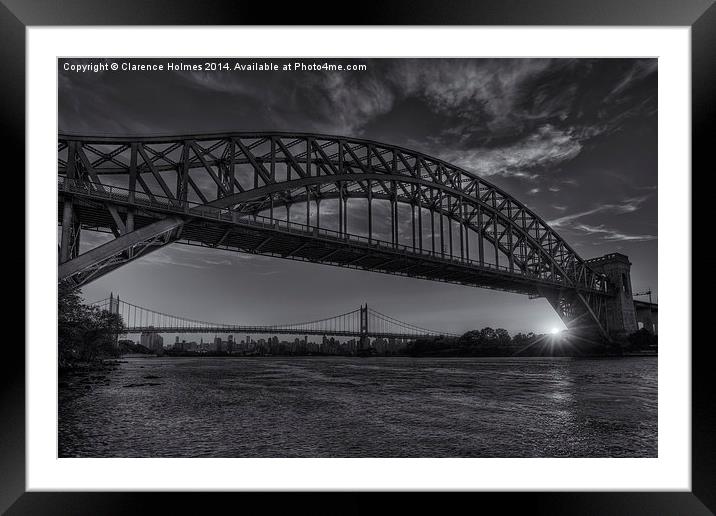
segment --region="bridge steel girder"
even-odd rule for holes
[[[567,287],[565,283],[556,284],[544,279],[514,273],[485,264],[481,266],[464,258],[412,253],[408,247],[378,240],[356,239],[355,235],[343,235],[335,231],[306,227],[300,224],[274,220],[273,224],[245,215],[232,220],[237,215],[233,213],[228,217],[222,217],[216,208],[207,209],[192,209],[182,229],[181,243],[307,261],[413,277],[527,294],[537,294],[536,286],[555,287]],[[73,201],[78,210],[90,210],[82,213],[85,220],[91,220],[93,229],[104,227],[107,233],[112,222],[101,201],[94,207],[84,204],[93,196],[85,191],[81,194],[74,193]],[[175,214],[170,207],[163,206],[160,213],[136,211],[137,228],[152,223],[158,219]],[[129,202],[116,200],[120,213],[131,208]],[[300,247],[300,255],[291,253]],[[386,267],[392,263],[397,267]],[[307,248],[306,241],[312,245]]]
[[[544,297],[558,314],[569,330],[588,339],[601,338],[611,341],[606,315],[606,296],[595,296],[590,293],[583,293],[569,289],[553,289],[541,287],[537,289],[540,297]],[[591,324],[595,321],[599,321],[598,325]]]
[[[172,217],[159,220],[154,223],[118,237],[104,244],[60,264],[58,270],[58,278],[60,282],[69,282],[74,288],[78,288],[90,281],[110,272],[119,267],[170,243],[176,239],[179,229],[185,224],[182,219]]]
[[[108,246],[80,261],[84,254],[69,260],[76,263],[93,262],[87,281],[136,257],[130,250],[144,240],[127,229],[116,206],[131,198],[126,218],[136,227],[135,210],[143,208],[170,218],[183,211],[187,229],[196,214],[199,219],[212,209],[241,216],[269,211],[273,220],[273,208],[306,203],[306,221],[310,226],[311,202],[339,199],[339,235],[347,234],[348,199],[367,199],[369,215],[373,199],[390,201],[391,241],[398,245],[398,204],[411,205],[413,241],[423,255],[423,211],[430,212],[431,241],[440,238],[437,254],[445,255],[444,219],[447,219],[451,250],[455,224],[460,231],[460,256],[470,256],[470,233],[477,234],[479,266],[484,263],[483,239],[494,247],[497,267],[503,254],[511,272],[529,278],[536,274],[556,288],[577,293],[575,305],[605,334],[596,299],[610,294],[606,277],[596,272],[542,219],[504,191],[468,171],[422,153],[374,141],[318,134],[266,132],[201,134],[158,137],[110,137],[59,135],[58,170],[63,181],[92,180],[92,195],[100,198],[110,191],[110,201],[106,202],[119,242],[135,242],[114,255]],[[176,177],[177,193],[171,192],[167,185],[172,175]],[[177,239],[176,233],[168,232],[161,245]],[[228,231],[215,238],[215,244],[229,239]],[[157,246],[153,244],[142,247],[144,254]],[[80,227],[92,227],[79,218]],[[419,232],[416,242],[416,207]],[[124,187],[125,195],[113,195]],[[320,226],[320,209],[315,218]],[[368,226],[372,232],[372,215]],[[68,258],[65,245],[63,258]]]
[[[471,222],[463,222],[463,219],[443,208],[436,206],[432,210],[444,217],[447,217],[449,221],[459,224],[463,224],[477,233],[481,231],[479,226]],[[285,198],[277,203],[275,201],[273,207],[289,206],[295,204],[301,204],[311,201],[310,197],[304,195]],[[497,245],[499,250],[509,257],[510,249],[499,239],[494,238],[494,234],[483,233],[483,238],[494,245]],[[372,193],[370,197],[373,199],[392,201],[394,197],[382,194]],[[339,194],[335,192],[322,194],[321,200],[339,199]],[[245,211],[242,213],[259,214],[266,209],[260,205],[252,209]],[[347,198],[352,198],[365,199],[366,197],[360,193],[351,192],[343,196]],[[403,197],[397,196],[395,200],[414,206]],[[523,269],[530,265],[518,260]],[[356,180],[352,178],[347,179],[340,179],[340,181],[346,181],[351,182]],[[397,231],[397,224],[393,224],[392,230]]]

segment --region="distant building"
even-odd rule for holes
[[[159,353],[163,352],[163,339],[161,335],[157,333],[149,332],[143,332],[140,336],[140,344],[150,350],[154,352]]]

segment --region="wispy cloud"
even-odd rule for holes
[[[609,212],[614,213],[629,213],[637,210],[649,196],[648,195],[639,197],[626,199],[618,204],[603,204],[589,210],[579,212],[570,214],[548,221],[549,225],[555,228],[568,226],[574,221],[593,214]]]
[[[603,204],[588,210],[573,213],[548,221],[548,224],[555,229],[565,228],[583,233],[589,235],[597,235],[601,240],[608,241],[622,241],[643,242],[657,239],[657,235],[647,234],[630,234],[618,229],[602,224],[595,225],[583,222],[579,220],[596,214],[604,214],[609,213],[618,215],[637,211],[649,196],[638,197],[626,199],[618,204]],[[558,206],[552,206],[562,211],[567,207]]]
[[[579,223],[573,228],[589,234],[601,235],[603,240],[614,241],[630,241],[639,242],[655,240],[657,239],[657,235],[643,234],[627,234],[615,229],[600,225],[596,226]]]
[[[539,168],[552,167],[562,162],[576,157],[582,149],[582,144],[579,139],[574,136],[571,130],[562,130],[548,124],[540,127],[533,133],[522,140],[507,146],[496,148],[475,148],[463,151],[457,150],[444,151],[441,157],[448,161],[482,176],[489,176],[498,175],[519,177],[527,179],[536,179],[540,175],[527,172]]]
[[[178,253],[162,249],[163,250],[158,250],[141,258],[137,263],[148,265],[156,265],[165,266],[170,265],[200,269],[206,269],[214,267],[214,266],[205,262],[188,259],[182,259]]]
[[[658,60],[654,58],[655,59],[635,60],[631,67],[627,72],[616,84],[605,98],[604,101],[607,102],[611,101],[628,89],[630,85],[644,78],[657,71],[658,64]]]
[[[402,95],[417,95],[426,98],[435,111],[456,114],[465,120],[474,120],[478,116],[491,131],[513,130],[515,125],[521,125],[521,110],[517,106],[521,99],[523,84],[551,67],[555,61],[548,59],[493,59],[480,61],[474,60],[433,60],[430,66],[412,60],[406,61],[394,76],[392,81],[400,88]]]
[[[261,266],[265,264],[269,257],[245,253],[239,253],[228,251],[219,251],[212,249],[196,246],[183,245],[178,243],[174,243],[153,252],[141,258],[138,262],[148,265],[173,265],[197,269],[214,269],[220,266],[235,266],[245,262]]]

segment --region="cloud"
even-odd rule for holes
[[[424,62],[406,61],[392,81],[401,89],[403,95],[415,95],[424,97],[435,111],[458,115],[462,118],[468,120],[477,116],[491,131],[502,131],[520,125],[517,105],[521,98],[523,84],[548,69],[554,62],[549,59],[489,59],[487,60],[433,60],[427,67]]]
[[[582,218],[597,214],[602,214],[606,213],[619,214],[631,213],[637,211],[649,196],[645,196],[626,199],[618,204],[604,204],[588,210],[570,214],[548,221],[547,224],[555,229],[564,228],[584,233],[590,235],[595,235],[600,236],[600,239],[606,241],[624,241],[643,242],[657,239],[657,235],[645,234],[630,234],[603,224],[594,225],[578,221]],[[557,209],[564,210],[565,207],[553,206]]]
[[[227,259],[219,260],[210,260],[208,259],[204,261],[206,264],[215,266],[220,265],[233,265],[232,261]]]
[[[197,269],[213,269],[219,266],[235,266],[243,264],[259,267],[265,267],[268,257],[246,253],[214,249],[177,243],[173,243],[140,258],[137,262],[149,265],[173,265]]]
[[[482,176],[502,175],[528,179],[537,179],[540,175],[527,172],[536,168],[554,167],[560,163],[572,159],[578,155],[582,149],[582,144],[579,138],[574,135],[571,129],[563,130],[548,124],[540,127],[534,132],[522,140],[507,146],[496,148],[475,148],[468,150],[455,150],[443,151],[441,157],[447,161]]]
[[[606,103],[617,99],[617,97],[624,92],[633,84],[645,78],[651,74],[656,72],[658,67],[658,60],[655,58],[651,59],[635,60],[630,68],[627,72],[611,90],[604,100]]]
[[[327,102],[316,103],[316,109],[323,113],[322,124],[332,132],[338,131],[346,134],[359,133],[368,122],[383,114],[387,113],[393,108],[395,101],[395,94],[390,85],[372,76],[355,78],[344,74],[321,74],[318,80],[318,91],[323,90],[317,95]]]
[[[566,215],[546,222],[554,228],[569,226],[572,221],[594,214],[608,212],[620,214],[633,212],[637,210],[649,196],[648,195],[639,197],[626,199],[619,204],[603,204],[589,210]]]
[[[239,97],[246,97],[263,106],[263,115],[269,118],[272,124],[279,128],[294,127],[299,119],[314,132],[351,135],[359,135],[365,125],[377,117],[390,111],[394,107],[396,93],[394,85],[381,74],[365,73],[356,74],[346,73],[287,72],[238,74],[230,73],[202,72],[179,72],[178,75],[194,88]],[[305,110],[310,105],[310,116],[306,116]]]
[[[500,175],[531,181],[538,179],[544,170],[558,166],[580,155],[586,141],[617,129],[627,118],[656,109],[649,98],[640,103],[628,102],[631,86],[653,73],[657,67],[655,59],[636,60],[630,65],[603,65],[600,59],[534,59],[440,59],[366,60],[369,70],[353,73],[281,72],[236,73],[232,72],[175,72],[173,82],[189,88],[192,96],[212,98],[245,119],[260,117],[256,126],[362,136],[370,124],[391,113],[405,99],[420,99],[443,126],[436,125],[416,140],[415,147],[428,151],[483,176]],[[74,111],[83,126],[105,126],[104,131],[125,132],[155,132],[157,127],[142,125],[137,116],[109,116],[101,110],[79,110],[89,102],[100,107],[99,95],[121,105],[123,101],[115,85],[97,88],[93,82],[80,91],[77,76],[60,73],[60,84],[65,110]],[[603,74],[601,66],[607,66],[612,76]],[[604,100],[596,103],[599,113],[594,113],[594,98]],[[217,117],[217,123],[226,124],[226,118]],[[149,87],[144,79],[141,88]],[[219,101],[217,95],[228,96]]]
[[[367,71],[356,73],[319,73],[311,72],[260,74],[248,74],[193,72],[177,72],[192,88],[239,97],[244,96],[263,104],[265,114],[277,125],[294,126],[297,116],[312,126],[314,131],[360,136],[368,124],[391,111],[401,101],[410,98],[422,99],[433,113],[458,120],[444,134],[452,138],[467,137],[476,130],[487,140],[495,134],[512,134],[523,130],[525,117],[537,119],[566,113],[567,100],[575,93],[575,87],[566,88],[557,95],[543,94],[535,113],[521,107],[527,82],[564,60],[536,59],[438,59],[426,60],[406,59],[389,63],[384,60],[370,60]],[[305,118],[305,106],[310,106],[311,117]]]
[[[628,241],[641,242],[654,240],[658,239],[656,235],[636,235],[623,233],[618,230],[601,225],[595,226],[580,223],[574,226],[574,228],[589,234],[593,234],[602,235],[602,240],[615,241]]]
[[[215,266],[208,263],[191,260],[181,259],[176,253],[168,252],[162,249],[163,250],[157,250],[139,259],[138,263],[149,265],[159,265],[163,266],[172,265],[200,269],[209,269]]]

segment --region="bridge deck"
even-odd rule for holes
[[[227,210],[197,205],[191,208],[181,208],[160,200],[136,199],[131,203],[121,190],[109,188],[105,191],[75,189],[60,183],[59,216],[65,199],[72,199],[76,211],[87,229],[103,232],[110,232],[114,222],[103,201],[109,198],[121,213],[133,208],[135,229],[146,226],[171,214],[182,214],[187,221],[177,242],[186,244],[270,256],[431,280],[515,292],[539,298],[541,289],[575,288],[565,283],[559,283],[506,267],[450,255],[425,249],[421,251],[410,246],[393,243],[277,219],[242,215]]]
[[[124,330],[123,334],[155,333],[160,334],[164,333],[169,334],[234,334],[241,335],[246,334],[257,335],[321,335],[356,337],[362,335],[356,330],[328,330],[285,328],[278,329],[268,326],[238,326],[183,327],[181,326],[155,326],[129,327]],[[417,334],[374,331],[369,331],[364,335],[371,338],[386,338],[415,339],[422,336]],[[432,336],[427,334],[422,337]]]

